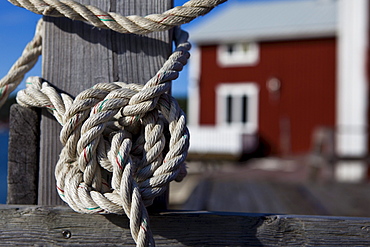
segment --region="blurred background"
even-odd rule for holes
[[[369,190],[368,154],[369,148],[368,121],[369,39],[370,4],[365,0],[230,0],[216,8],[209,14],[183,26],[189,33],[193,45],[190,62],[173,85],[173,94],[187,113],[191,139],[188,161],[188,175],[182,183],[171,183],[170,194],[170,208],[175,209],[269,213],[354,216],[370,216],[366,206],[370,203]],[[0,77],[4,76],[33,36],[34,28],[40,16],[2,1],[0,7],[5,14],[0,16]],[[14,101],[15,92],[0,111],[0,203],[6,203],[7,146],[8,138],[8,108]],[[36,66],[28,75],[41,75],[41,61]],[[175,5],[181,5],[187,1],[174,0]],[[18,89],[25,88],[23,83]]]

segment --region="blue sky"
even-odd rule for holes
[[[37,21],[41,16],[24,9],[15,6],[5,0],[0,0],[0,8],[3,12],[0,16],[0,77],[4,77],[12,65],[21,54],[26,44],[32,39]],[[180,75],[179,79],[173,82],[173,92],[174,96],[183,96],[187,95],[187,79],[188,69],[187,65]],[[282,1],[280,0],[229,0],[229,1],[219,6],[206,16],[198,18],[189,24],[184,24],[183,29],[190,29],[205,19],[226,7],[228,4],[232,4],[234,2],[250,2],[273,1]],[[41,76],[41,58],[36,66],[25,76]],[[176,6],[184,3],[188,0],[175,0],[174,3]],[[24,83],[22,83],[17,90],[24,88]]]

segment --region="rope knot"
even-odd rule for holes
[[[99,83],[77,95],[75,99],[67,94],[59,92],[46,81],[38,77],[31,77],[27,79],[27,88],[18,93],[17,100],[20,105],[31,107],[42,107],[48,109],[62,126],[60,137],[63,147],[55,171],[58,192],[63,200],[76,211],[86,213],[112,213],[125,214],[130,218],[132,237],[149,234],[149,220],[145,207],[151,205],[155,197],[161,194],[166,190],[169,183],[174,180],[179,181],[186,175],[185,161],[189,144],[189,132],[186,126],[185,116],[175,99],[167,93],[170,88],[170,81],[176,78],[189,58],[187,35],[184,31],[176,30],[181,33],[179,43],[176,49],[159,71],[143,86],[121,82],[107,83]],[[170,136],[168,140],[165,136],[167,131]],[[151,236],[147,241],[152,242]]]

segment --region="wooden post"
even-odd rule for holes
[[[101,30],[85,23],[62,18],[44,17],[45,24],[43,47],[43,78],[50,82],[57,87],[73,96],[99,82],[109,82],[120,81],[143,84],[155,74],[165,61],[171,52],[171,32],[157,32],[147,35],[121,34],[107,30]],[[59,140],[60,126],[49,113],[43,110],[41,118],[40,157],[38,201],[38,205],[59,205],[63,203],[56,192],[55,186],[54,169],[62,147]],[[106,11],[116,12],[125,15],[139,15],[143,16],[153,13],[160,13],[172,7],[172,0],[139,1],[135,0],[119,0],[103,1],[79,0],[80,3],[93,5]]]
[[[10,125],[8,161],[8,183],[7,204],[37,204],[37,195],[38,187],[37,187],[39,155],[39,126],[40,118],[39,109],[31,109],[22,107],[19,105],[15,104],[11,107],[10,116]]]

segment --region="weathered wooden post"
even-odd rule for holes
[[[44,17],[45,23],[43,41],[43,78],[51,82],[57,87],[73,96],[99,82],[108,82],[121,81],[139,84],[143,84],[154,75],[163,64],[171,52],[171,42],[172,38],[171,31],[157,32],[146,35],[122,34],[109,30],[102,30],[85,23],[64,18]],[[59,138],[61,127],[54,118],[47,111],[42,109],[40,127],[40,139],[39,158],[35,157],[35,161],[39,160],[38,184],[33,186],[37,188],[37,205],[58,205],[63,204],[56,191],[55,186],[54,170],[62,147]],[[115,12],[125,15],[138,15],[143,16],[153,13],[161,13],[172,7],[172,0],[163,1],[157,0],[145,2],[132,0],[102,1],[78,0],[83,4],[91,4],[105,11]],[[25,166],[23,161],[16,162],[17,154],[23,150],[30,150],[30,147],[16,145],[14,137],[10,144],[10,153],[15,153],[9,165],[11,171],[20,165]],[[8,203],[33,203],[32,200],[22,200],[11,192],[19,191],[19,186],[13,181],[13,186],[8,199]],[[16,173],[8,177],[12,179],[18,177]],[[33,127],[30,132],[34,133],[37,127]],[[18,112],[18,116],[24,114]]]

